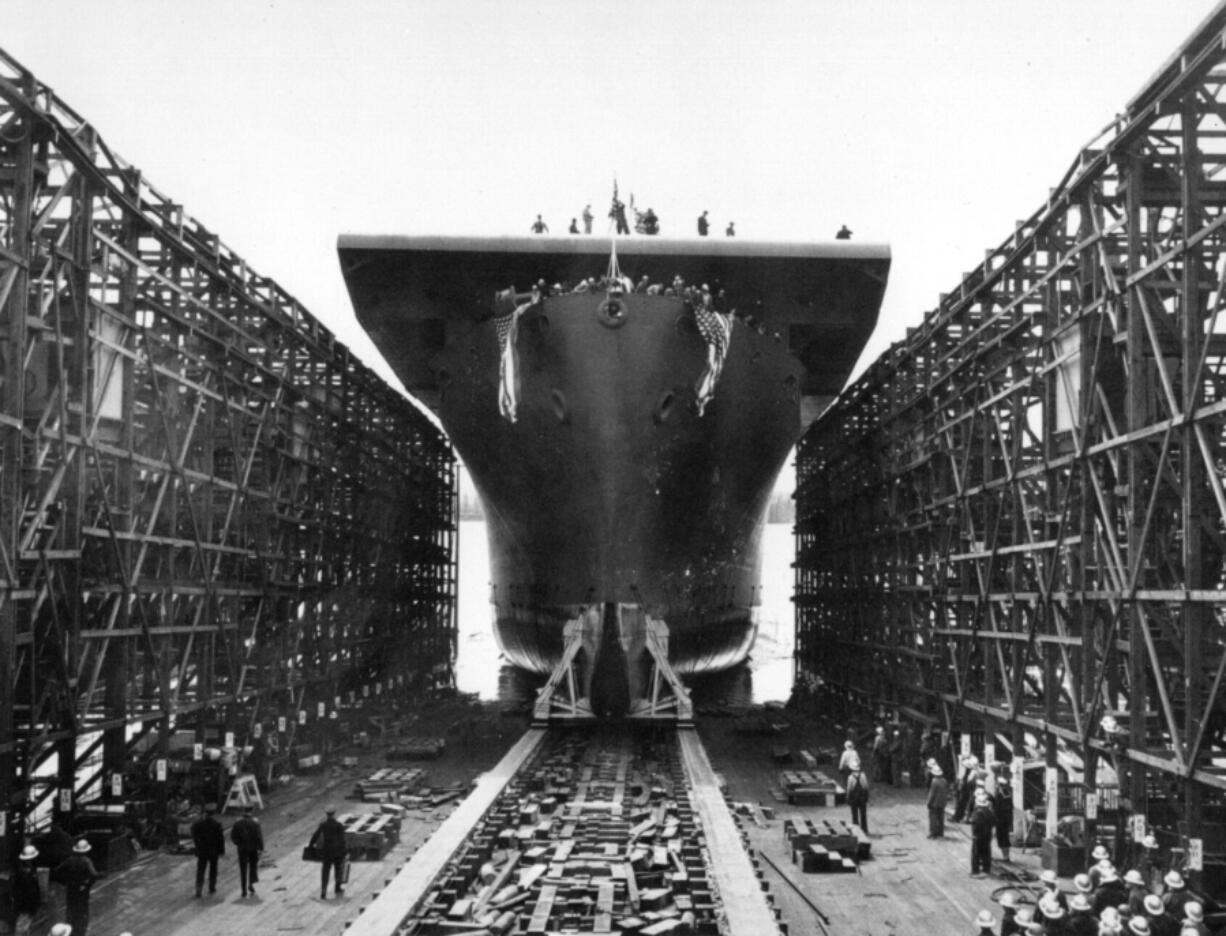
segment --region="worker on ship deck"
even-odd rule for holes
[[[531,231],[535,234],[541,234],[548,233],[548,225],[543,221],[542,217],[539,213],[531,226]]]

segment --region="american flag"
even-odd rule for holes
[[[695,388],[698,416],[703,415],[706,406],[713,397],[731,338],[732,321],[730,316],[726,316],[714,310],[710,304],[710,294],[705,292],[701,303],[695,305],[694,311],[695,319],[698,329],[708,346],[707,365]]]
[[[500,350],[499,383],[499,407],[501,415],[513,423],[517,421],[517,409],[520,390],[520,383],[518,367],[517,340],[518,323],[522,314],[534,305],[540,303],[543,297],[538,287],[533,287],[529,298],[514,309],[510,314],[495,318],[495,324]]]
[[[499,382],[499,409],[502,416],[514,424],[517,420],[517,410],[519,391],[518,356],[516,346],[518,322],[523,310],[527,306],[519,306],[510,314],[495,320],[500,349]]]

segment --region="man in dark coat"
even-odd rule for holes
[[[1166,891],[1163,897],[1163,902],[1166,913],[1177,923],[1181,923],[1185,915],[1184,908],[1187,902],[1195,900],[1195,896],[1189,893],[1185,881],[1180,873],[1173,869],[1166,873],[1164,880]]]
[[[1085,893],[1077,893],[1070,898],[1068,915],[1065,925],[1065,932],[1070,936],[1097,936],[1099,929],[1098,919],[1093,915],[1091,903]]]
[[[996,840],[1004,861],[1010,861],[1010,851],[1013,828],[1013,816],[1014,810],[1012,789],[1006,780],[1000,778],[997,782],[996,792],[992,798],[992,806],[994,811]]]
[[[867,803],[869,799],[869,781],[863,770],[858,767],[849,772],[847,780],[846,793],[846,799],[851,811],[852,823],[859,826],[862,831],[867,835]]]
[[[971,860],[971,877],[987,876],[991,868],[991,843],[995,816],[986,792],[979,791],[975,795],[974,805],[970,815],[972,841]]]
[[[1144,915],[1149,921],[1150,929],[1153,936],[1179,936],[1181,918],[1177,919],[1166,913],[1162,898],[1155,894],[1150,894],[1144,898]]]
[[[1127,900],[1128,912],[1131,917],[1141,917],[1145,914],[1144,899],[1150,892],[1143,875],[1138,869],[1129,869],[1124,876],[1124,881],[1127,888]]]
[[[973,755],[966,755],[960,761],[960,774],[957,779],[956,804],[952,821],[962,823],[967,817],[973,804],[973,795],[976,789],[976,777],[978,769],[978,759]]]
[[[19,936],[28,936],[34,917],[42,905],[42,897],[35,860],[40,852],[32,845],[26,845],[19,855],[19,859],[12,882],[12,902],[15,919],[14,932]]]
[[[92,846],[84,839],[80,839],[74,847],[73,853],[51,872],[51,878],[64,886],[66,898],[66,921],[72,928],[73,936],[86,936],[90,917],[90,894],[93,884],[100,876],[88,855]]]
[[[215,816],[216,804],[210,803],[205,805],[205,814],[192,825],[191,830],[197,858],[195,897],[201,898],[206,867],[208,871],[209,893],[214,894],[216,890],[219,857],[225,853],[225,843],[224,830]]]
[[[258,882],[258,864],[260,855],[264,849],[264,843],[261,826],[253,814],[253,806],[247,803],[244,807],[244,815],[235,822],[231,830],[230,837],[236,849],[243,897],[255,894],[254,884]]]
[[[901,730],[896,728],[893,733],[889,746],[890,768],[890,782],[894,786],[902,783],[902,776],[906,767],[905,754],[905,745]]]
[[[889,741],[882,726],[877,726],[875,735],[871,750],[873,769],[873,780],[877,782],[892,783],[890,770],[891,766],[889,752]]]
[[[999,897],[999,903],[1002,909],[1002,916],[1000,930],[1000,936],[1014,936],[1014,934],[1022,933],[1023,929],[1016,918],[1019,907],[1016,893],[1012,891],[1006,891]]]
[[[317,828],[311,839],[311,844],[318,852],[321,858],[321,899],[326,900],[330,872],[335,869],[335,896],[343,895],[343,871],[345,859],[347,855],[344,827],[335,817],[335,809],[329,806],[326,811],[326,818]]]
[[[1129,904],[1130,896],[1127,884],[1121,879],[1113,867],[1107,867],[1101,872],[1098,886],[1094,893],[1092,901],[1095,916],[1101,919],[1102,912],[1109,907],[1118,908]]]
[[[948,784],[940,765],[934,764],[930,768],[932,778],[929,787],[927,798],[927,805],[929,821],[929,829],[928,838],[933,839],[942,838],[944,834],[945,813],[948,800]]]
[[[919,751],[919,758],[923,764],[927,765],[931,762],[938,762],[938,756],[940,752],[939,736],[935,728],[923,733]],[[926,771],[926,780],[930,779],[930,772]]]
[[[55,868],[73,854],[74,841],[71,835],[57,822],[53,821],[47,831],[35,839],[34,844],[37,848],[39,853],[39,865],[51,869]]]

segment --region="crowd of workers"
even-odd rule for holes
[[[1210,936],[1202,903],[1190,891],[1179,869],[1163,870],[1157,856],[1160,847],[1152,833],[1141,841],[1134,864],[1121,875],[1103,844],[1093,846],[1087,871],[1074,876],[1072,892],[1062,891],[1056,871],[1044,869],[1039,880],[1042,891],[1030,906],[1013,890],[1005,890],[998,899],[1002,919],[985,909],[976,919],[977,936],[1183,936]],[[869,751],[867,770],[853,740],[846,740],[839,765],[853,822],[868,834],[867,804],[872,783],[899,784],[914,771],[927,788],[928,839],[944,839],[947,812],[952,801],[952,823],[969,823],[971,836],[970,875],[975,878],[987,877],[992,868],[994,839],[1002,861],[1009,862],[1014,828],[1014,795],[1007,765],[1000,763],[985,765],[970,753],[955,760],[950,747],[936,730],[925,733],[917,749],[908,732],[877,726]]]
[[[635,210],[634,232],[650,236],[660,234],[660,219],[651,207],[643,211]],[[615,196],[609,212],[609,216],[617,234],[631,234],[631,228],[627,218],[626,205]],[[568,233],[572,235],[591,235],[594,216],[588,203],[579,217],[571,217]],[[709,212],[705,210],[696,219],[696,231],[698,236],[705,237],[709,235],[711,223],[708,217]],[[530,227],[532,233],[540,235],[549,233],[549,227],[539,213]],[[851,238],[852,232],[845,224],[835,234],[836,240],[847,240]],[[724,232],[726,237],[736,237],[735,221],[729,221]],[[582,219],[582,231],[579,227]]]

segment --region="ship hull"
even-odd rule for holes
[[[492,611],[498,644],[511,664],[542,673],[554,668],[563,651],[563,629],[571,622],[583,623],[582,687],[605,711],[614,712],[639,695],[647,666],[643,648],[648,618],[668,625],[670,663],[682,675],[719,671],[745,660],[756,634],[763,524],[774,483],[804,425],[838,392],[874,323],[888,256],[792,265],[810,270],[809,282],[788,280],[790,270],[745,252],[695,270],[703,255],[689,256],[688,280],[732,285],[725,302],[747,297],[734,323],[713,398],[700,413],[696,387],[707,365],[709,348],[684,295],[615,294],[616,316],[608,315],[609,291],[564,292],[531,304],[518,320],[515,422],[499,414],[500,345],[490,312],[482,315],[479,286],[448,296],[443,277],[448,263],[487,283],[486,308],[494,290],[518,282],[576,282],[604,265],[590,253],[517,257],[510,268],[498,268],[508,249],[468,254],[419,248],[410,256],[390,245],[341,243],[342,264],[359,317],[409,390],[434,410],[466,465],[484,505],[490,541]],[[674,256],[629,256],[619,243],[627,273],[667,283],[688,260]],[[785,300],[772,277],[787,284]]]

